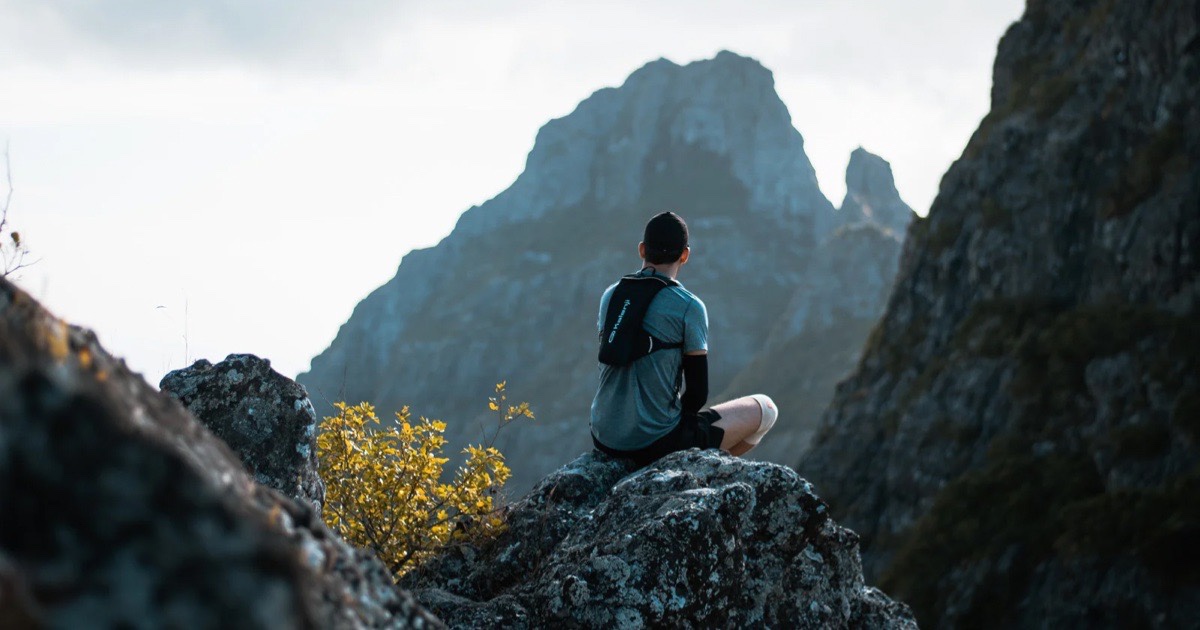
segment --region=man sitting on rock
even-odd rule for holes
[[[591,432],[596,449],[613,456],[628,458],[644,466],[671,452],[693,448],[717,448],[739,457],[754,448],[776,421],[778,410],[771,398],[761,394],[738,398],[702,411],[708,395],[707,335],[708,321],[705,304],[675,279],[681,267],[689,261],[688,230],[682,217],[666,211],[653,217],[647,224],[638,250],[644,268],[607,288],[601,299],[598,324],[601,344],[599,386],[591,407]]]

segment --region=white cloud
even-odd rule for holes
[[[158,0],[8,0],[0,7],[13,23],[16,39],[26,46],[63,53],[69,50],[110,53],[122,62],[161,67],[229,60],[279,62],[300,60],[309,63],[338,65],[358,49],[367,48],[392,26],[403,9],[403,3],[392,0]]]

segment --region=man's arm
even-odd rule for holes
[[[708,375],[707,352],[702,350],[694,353],[684,354],[682,361],[682,366],[685,383],[685,391],[681,397],[682,409],[685,413],[694,413],[699,411],[707,401],[708,391]]]

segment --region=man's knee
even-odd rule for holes
[[[770,397],[764,394],[755,394],[749,397],[753,399],[758,403],[761,413],[759,428],[744,440],[750,444],[758,444],[762,438],[774,425],[778,417],[778,407]]]

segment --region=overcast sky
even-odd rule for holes
[[[200,357],[216,361],[235,351],[268,356],[280,371],[292,377],[327,346],[360,298],[392,276],[403,254],[444,238],[462,211],[497,194],[519,174],[538,128],[601,87],[619,85],[631,71],[660,56],[683,64],[727,49],[757,58],[775,73],[777,87],[803,137],[824,193],[839,204],[848,154],[860,145],[892,162],[901,195],[923,215],[943,175],[987,110],[992,62],[998,38],[1023,9],[1018,0],[883,0],[518,2],[367,0],[0,0],[0,142],[9,141],[15,192],[9,221],[24,235],[38,263],[20,273],[19,283],[62,316],[96,330],[105,346],[156,383],[163,373]]]

